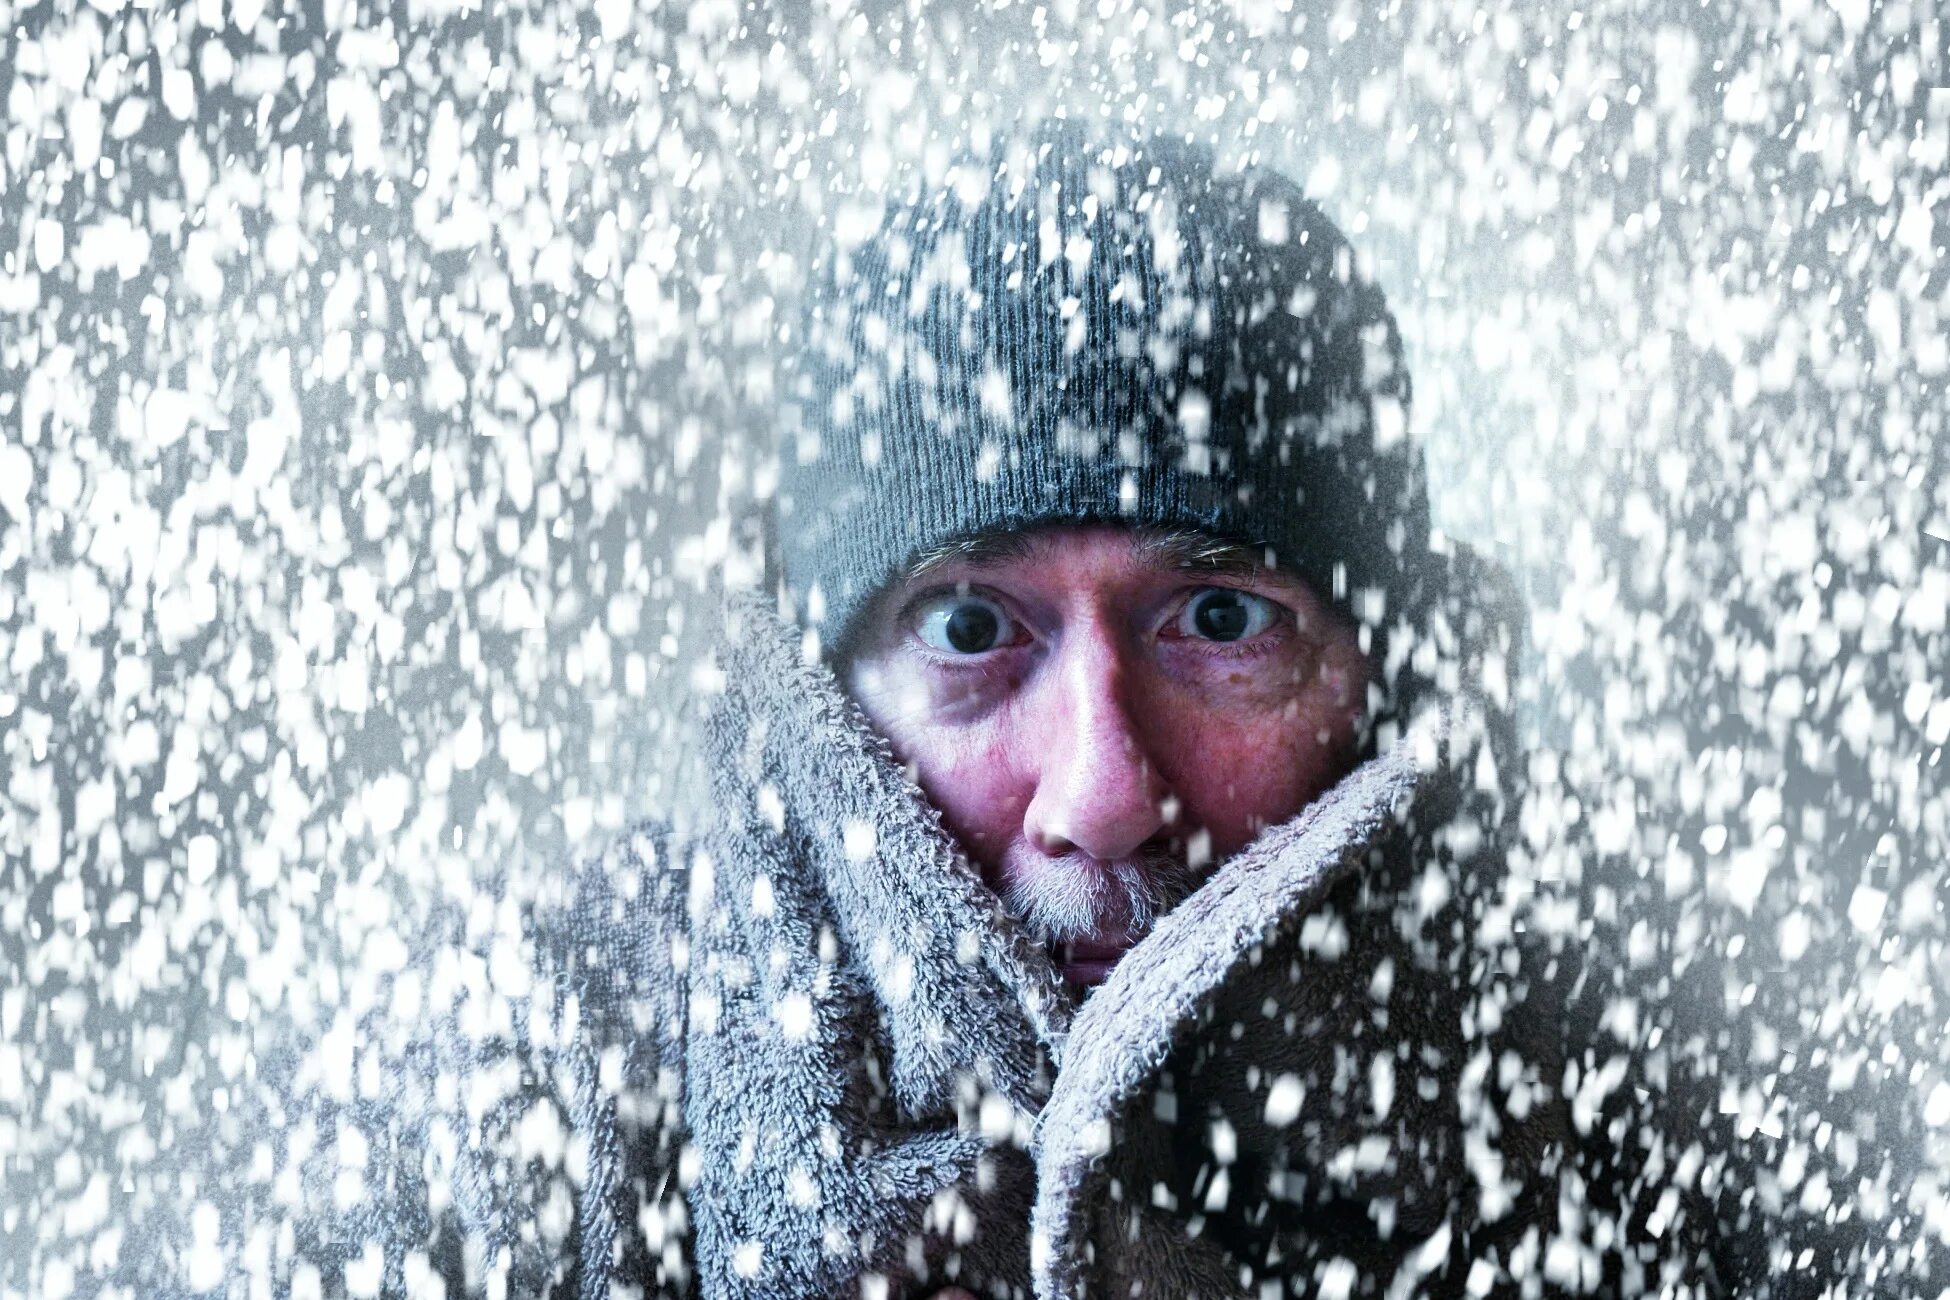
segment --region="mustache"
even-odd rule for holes
[[[1103,939],[1121,939],[1133,942],[1149,931],[1158,919],[1192,893],[1205,874],[1189,865],[1184,856],[1165,844],[1147,845],[1128,857],[1105,861],[1074,853],[1053,858],[1028,850],[1009,854],[998,889],[1005,910],[1036,938],[1049,945]]]

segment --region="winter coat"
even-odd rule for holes
[[[584,1296],[678,1292],[792,1297],[926,1294],[952,1282],[992,1295],[1191,1297],[1275,1294],[1463,1285],[1478,1248],[1533,1233],[1561,1117],[1548,1086],[1524,1117],[1501,1111],[1487,1082],[1521,1007],[1488,1025],[1480,953],[1461,944],[1457,854],[1489,855],[1465,816],[1481,765],[1461,748],[1456,710],[1432,714],[1307,810],[1222,866],[1075,1009],[1043,952],[1013,925],[881,739],[774,615],[752,602],[735,607],[705,730],[712,804],[689,837],[642,827],[580,873],[573,897],[530,921],[549,978],[505,1007],[478,985],[440,1012],[454,1032],[390,1098],[398,1113],[428,1118],[394,1137],[414,1192],[438,1211],[409,1217],[375,1261],[390,1292],[442,1275],[457,1288]],[[1556,1079],[1552,1061],[1530,1059],[1539,1079]]]
[[[1496,875],[1500,797],[1468,706],[1433,708],[1318,801],[1221,866],[1076,1007],[1043,951],[1008,918],[900,764],[794,632],[760,603],[734,604],[702,733],[712,790],[685,834],[643,825],[564,880],[558,896],[521,911],[481,900],[449,925],[429,924],[414,960],[381,987],[350,1050],[262,1055],[265,1090],[283,1092],[268,1185],[238,1181],[225,1223],[265,1238],[272,1294],[427,1296],[922,1296],[953,1282],[985,1296],[1124,1297],[1489,1293],[1541,1251],[1565,1132],[1552,1013],[1527,1001],[1515,960],[1482,931],[1496,901],[1473,882]],[[181,1241],[154,1243],[152,1278],[184,1275]]]

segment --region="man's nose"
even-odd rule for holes
[[[1127,857],[1164,827],[1167,789],[1149,754],[1141,718],[1134,716],[1132,683],[1119,648],[1108,635],[1093,631],[1074,636],[1061,649],[1048,679],[1049,693],[1045,707],[1036,710],[1039,734],[1029,739],[1039,753],[1036,790],[1025,812],[1024,833],[1032,845],[1051,856],[1077,851],[1103,861]]]

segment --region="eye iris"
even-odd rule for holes
[[[944,630],[948,644],[960,653],[979,653],[992,648],[999,634],[999,623],[995,611],[981,604],[968,603],[957,606],[948,616]]]
[[[1239,639],[1247,629],[1250,613],[1244,601],[1232,593],[1215,593],[1200,599],[1193,612],[1194,625],[1201,636],[1216,641],[1231,641]]]

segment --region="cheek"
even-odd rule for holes
[[[889,741],[896,756],[911,769],[918,785],[941,814],[946,828],[986,873],[995,869],[1019,834],[1033,786],[1020,767],[1021,757],[1033,751],[1021,710],[997,705],[994,695],[1013,692],[1014,682],[999,677],[945,684],[897,660],[857,664],[849,677],[849,687],[875,729]]]
[[[1286,820],[1300,809],[1312,792],[1307,749],[1281,729],[1200,727],[1198,735],[1173,739],[1176,752],[1199,755],[1198,760],[1182,766],[1171,786],[1184,805],[1187,822],[1210,833],[1213,853],[1220,859],[1238,851],[1265,827]]]
[[[1351,767],[1361,697],[1354,682],[1346,679],[1332,692],[1321,685],[1256,702],[1250,709],[1186,712],[1164,730],[1158,752],[1184,755],[1169,784],[1184,804],[1190,822],[1209,831],[1215,856],[1221,859],[1241,849],[1267,827],[1287,821],[1338,781]]]
[[[943,817],[946,827],[977,862],[989,869],[1000,863],[1008,847],[1020,833],[1030,794],[1012,758],[1016,751],[990,727],[936,727],[925,727],[905,745],[896,742],[896,752],[913,767],[918,784]]]

